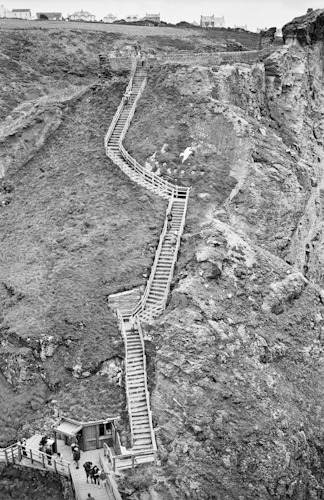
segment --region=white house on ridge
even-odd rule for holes
[[[80,10],[82,11],[78,11],[68,16],[69,21],[84,21],[93,22],[96,20],[94,15],[86,11]]]
[[[201,27],[208,28],[221,27],[225,27],[225,21],[224,16],[222,17],[215,17],[214,15],[210,16],[205,16],[201,15],[200,24]]]
[[[117,16],[116,16],[112,14],[109,14],[103,18],[103,22],[108,23],[113,23],[116,19],[117,21]]]
[[[11,17],[16,19],[20,19],[31,20],[32,16],[31,15],[31,10],[29,9],[12,9]]]

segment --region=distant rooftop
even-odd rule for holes
[[[30,9],[12,9],[12,12],[31,12]]]
[[[83,11],[81,8],[81,11],[74,12],[72,15],[74,16],[77,15],[87,15],[92,16],[94,15],[87,11]]]

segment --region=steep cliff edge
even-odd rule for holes
[[[155,479],[155,498],[240,500],[261,499],[321,499],[324,491],[323,391],[324,294],[322,290],[322,175],[323,49],[322,11],[315,11],[285,27],[286,45],[261,63],[252,65],[238,64],[209,67],[172,64],[151,70],[148,88],[141,101],[126,143],[133,155],[164,175],[173,176],[193,187],[185,239],[167,311],[158,323],[146,328],[153,392],[152,402],[161,468]],[[192,153],[183,163],[180,154],[190,147]]]

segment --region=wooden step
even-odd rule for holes
[[[145,438],[141,439],[137,438],[135,443],[135,438],[134,441],[134,448],[136,448],[140,446],[147,445],[152,443],[151,438]]]

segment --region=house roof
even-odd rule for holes
[[[29,9],[12,9],[12,12],[31,12],[31,10]]]
[[[42,15],[44,15],[48,17],[62,17],[62,13],[58,12],[39,12],[35,14],[38,16],[38,17]]]
[[[77,434],[82,428],[82,423],[78,424],[80,425],[70,422],[66,421],[62,421],[54,429],[58,432],[69,436],[73,436]]]
[[[106,17],[117,17],[113,14],[110,13],[105,16]]]
[[[82,11],[78,11],[72,14],[71,15],[71,16],[82,15],[95,16],[87,11],[80,10]]]

